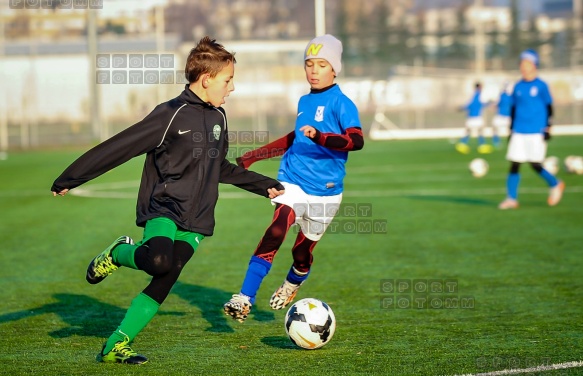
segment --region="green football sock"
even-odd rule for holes
[[[131,342],[145,327],[148,324],[158,311],[160,305],[150,297],[143,293],[141,293],[135,298],[134,298],[124,318],[119,326],[108,339],[105,347],[102,353],[106,354],[112,349],[117,342],[124,340],[124,336],[128,336]]]
[[[112,258],[114,263],[137,270],[138,268],[135,263],[134,259],[134,255],[136,250],[138,246],[130,244],[120,244],[113,249],[112,254]]]

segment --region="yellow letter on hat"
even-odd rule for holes
[[[312,43],[307,50],[306,55],[307,56],[317,56],[319,52],[323,45],[321,44],[317,44]]]

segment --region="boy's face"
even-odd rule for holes
[[[531,61],[526,59],[522,59],[520,63],[519,69],[523,78],[524,79],[528,81],[532,80],[536,78],[537,72],[537,68],[535,64]]]
[[[305,68],[306,78],[312,89],[321,89],[330,86],[334,83],[335,73],[332,67],[328,61],[324,59],[315,58],[313,59],[309,59],[305,61],[304,70]]]
[[[235,89],[233,81],[234,75],[234,65],[231,60],[215,77],[209,77],[206,85],[206,101],[212,104],[213,106],[218,107],[225,103],[225,98]]]

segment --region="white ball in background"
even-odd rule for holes
[[[566,157],[564,162],[566,171],[570,173],[581,175],[583,174],[583,157],[581,156],[580,156],[571,155]]]
[[[471,161],[469,165],[469,169],[472,175],[477,178],[480,178],[486,175],[489,169],[489,165],[488,165],[487,161],[481,158],[476,158]]]
[[[555,175],[559,172],[560,166],[559,158],[555,156],[550,156],[544,159],[543,164],[542,164],[545,170],[546,170],[553,175]]]

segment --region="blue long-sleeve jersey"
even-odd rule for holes
[[[480,90],[476,90],[471,100],[464,108],[467,112],[467,116],[470,117],[477,117],[481,116],[483,108],[484,108],[486,104],[480,101],[481,92]]]
[[[548,124],[549,118],[549,108],[552,104],[552,98],[547,84],[538,77],[532,81],[526,81],[522,80],[517,83],[512,94],[512,104],[514,107],[514,113],[512,127],[513,132],[519,133],[530,134],[542,133]]]
[[[330,133],[343,134],[350,127],[361,127],[357,108],[351,100],[342,93],[337,84],[330,88],[321,92],[307,94],[301,97],[298,104],[298,112],[295,130],[296,136],[291,147],[285,153],[280,164],[278,179],[283,182],[288,182],[298,185],[307,193],[320,196],[329,196],[343,193],[343,179],[345,175],[345,168],[348,152],[335,150],[314,143],[299,130],[303,125],[310,125],[324,133]]]
[[[497,106],[497,114],[504,116],[510,116],[511,112],[512,101],[512,97],[508,94],[506,92],[502,92],[499,98],[499,100]]]

